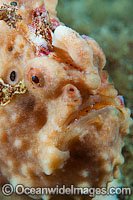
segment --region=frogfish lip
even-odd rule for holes
[[[69,125],[75,121],[77,121],[81,119],[82,118],[87,117],[87,115],[93,112],[95,112],[95,113],[99,111],[108,107],[114,107],[115,105],[113,101],[111,102],[95,102],[95,103],[91,105],[87,105],[83,108],[79,110],[79,111],[74,114],[73,115],[69,121],[68,125]],[[117,109],[120,110],[121,110],[120,106],[118,106]]]

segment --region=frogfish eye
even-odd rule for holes
[[[34,75],[32,78],[32,81],[37,84],[39,83],[39,78],[38,77]]]
[[[13,83],[15,81],[16,77],[16,72],[14,71],[13,70],[10,74],[10,79]]]
[[[44,78],[44,77],[42,73],[39,69],[35,68],[31,68],[27,71],[28,79],[32,84],[33,86],[38,87],[43,87],[44,85],[44,81],[45,83]]]

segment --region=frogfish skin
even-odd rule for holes
[[[128,133],[131,122],[129,109],[125,107],[123,99],[118,93],[113,84],[108,81],[108,73],[103,69],[106,63],[106,57],[96,41],[89,37],[84,35],[80,35],[75,31],[61,23],[57,17],[55,9],[57,4],[57,0],[16,0],[16,4],[8,0],[0,0],[0,106],[0,184],[6,183],[11,183],[14,187],[18,184],[22,184],[27,187],[54,187],[58,184],[60,188],[62,185],[80,187],[98,187],[107,186],[107,183],[118,177],[118,166],[123,163],[123,159],[121,151],[123,146],[123,138]],[[38,195],[37,198],[43,198],[43,195]]]

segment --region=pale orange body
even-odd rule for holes
[[[13,185],[22,184],[26,186],[43,187],[49,186],[53,187],[57,184],[62,185],[89,186],[93,187],[106,185],[108,182],[117,177],[118,166],[123,162],[121,151],[123,144],[123,138],[129,132],[130,118],[130,111],[121,104],[113,85],[109,83],[107,72],[103,71],[105,64],[105,56],[98,44],[92,39],[88,37],[82,37],[77,33],[68,27],[61,25],[57,27],[52,35],[52,41],[53,51],[47,55],[36,56],[37,49],[41,47],[32,38],[28,29],[28,25],[31,24],[31,17],[32,9],[43,5],[44,2],[51,15],[55,16],[56,1],[26,1],[18,0],[18,12],[23,16],[23,21],[17,24],[17,29],[9,28],[4,21],[0,21],[0,77],[5,83],[13,86],[23,80],[26,88],[25,94],[15,94],[7,105],[0,107],[0,170],[2,175]],[[10,80],[10,73],[15,70],[17,77],[16,82]],[[1,0],[0,4],[6,2]]]

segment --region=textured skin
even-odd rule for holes
[[[39,5],[43,5],[43,1],[38,1],[36,6],[36,1],[23,1],[19,1],[18,7],[23,18],[23,22],[17,26],[16,30],[10,28],[2,21],[0,21],[0,56],[0,77],[6,84],[16,84],[20,81],[24,80],[26,88],[25,94],[16,94],[12,99],[10,103],[5,106],[0,106],[0,167],[1,173],[12,185],[22,184],[26,186],[43,187],[54,187],[56,184],[69,186],[73,184],[76,186],[89,186],[93,187],[106,185],[110,181],[117,176],[118,167],[123,161],[121,153],[121,149],[123,145],[123,137],[129,132],[130,118],[130,111],[121,104],[120,100],[117,96],[117,92],[114,88],[113,84],[109,83],[107,72],[103,71],[105,63],[105,58],[104,54],[97,43],[92,39],[86,36],[81,36],[70,28],[61,25],[57,27],[52,36],[52,44],[55,51],[46,55],[37,57],[36,52],[38,47],[34,44],[30,42],[28,38],[30,34],[27,25],[31,23],[31,16],[28,14]],[[16,83],[10,82],[10,71],[15,70],[18,78]],[[54,3],[51,11],[47,0],[47,8],[53,15],[56,1]],[[32,81],[32,76],[37,76],[39,80],[38,84]],[[12,51],[9,51],[9,46],[12,46]],[[24,4],[24,9],[20,8]],[[32,4],[32,8],[28,5]]]

